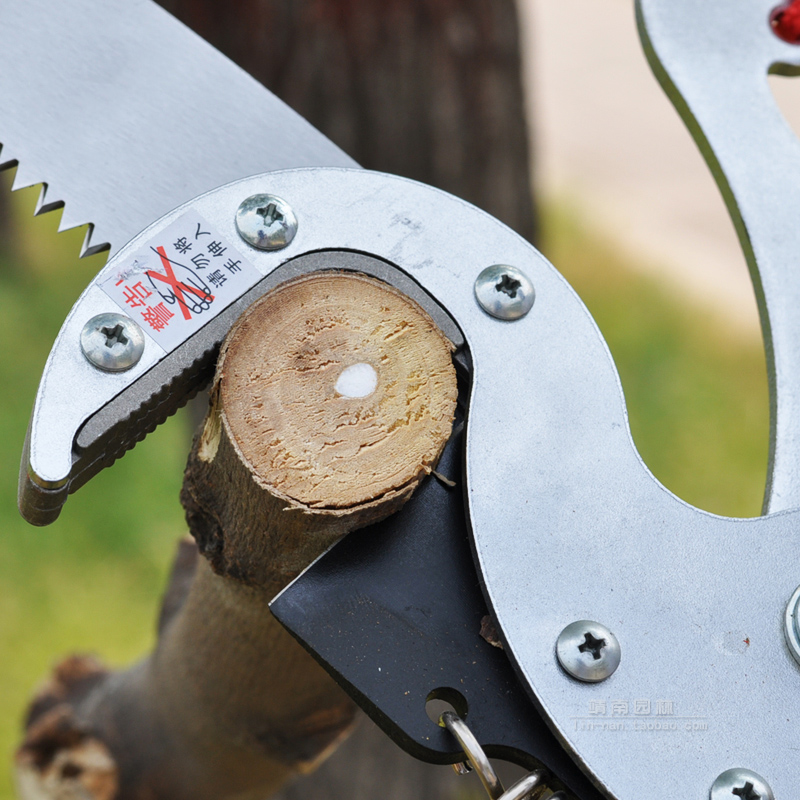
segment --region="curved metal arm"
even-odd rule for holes
[[[770,28],[769,15],[777,0],[750,0],[712,4],[704,0],[637,0],[637,18],[645,51],[656,76],[696,140],[722,192],[746,256],[757,297],[767,354],[771,401],[770,459],[764,511],[774,512],[800,506],[800,276],[800,143],[778,108],[766,81],[769,73],[791,74],[800,72],[800,48],[780,41]]]

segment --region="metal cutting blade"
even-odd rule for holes
[[[132,238],[174,208],[214,188],[254,174],[295,167],[357,167],[354,161],[291,109],[233,63],[150,0],[2,0],[0,20],[0,168],[18,166],[13,189],[42,184],[37,214],[64,206],[60,230],[88,224],[83,255],[110,248],[114,255]],[[53,520],[63,504],[70,474],[70,445],[84,422],[95,419],[114,398],[122,401],[98,423],[104,434],[93,446],[78,445],[83,461],[94,465],[83,479],[110,463],[196,392],[214,359],[215,331],[206,330],[192,358],[186,348],[132,389],[129,380],[107,380],[76,394],[69,387],[79,381],[81,362],[67,361],[67,369],[55,369],[74,342],[63,343],[63,328],[43,372],[21,465],[19,504],[25,518],[39,525]],[[53,443],[52,438],[68,437],[66,449]],[[61,458],[58,470],[49,466],[53,457]]]
[[[0,16],[0,167],[18,164],[14,189],[44,183],[38,212],[64,206],[60,229],[91,224],[83,253],[96,252],[110,246],[114,252],[145,227],[180,204],[208,190],[240,178],[270,170],[307,166],[356,166],[352,159],[241,69],[150,0],[2,0]]]

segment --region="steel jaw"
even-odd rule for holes
[[[250,196],[268,193],[286,182],[285,174],[299,174],[305,187],[321,180],[328,171],[311,169],[270,173],[220,187],[179,207],[143,231],[111,258],[73,307],[53,347],[42,378],[25,445],[20,476],[19,504],[22,515],[33,524],[47,525],[57,517],[68,496],[129,449],[186,402],[211,378],[221,340],[241,313],[261,295],[280,282],[310,269],[307,259],[301,269],[291,264],[299,255],[337,250],[353,253],[344,267],[326,266],[324,259],[315,269],[334,268],[354,269],[358,247],[325,228],[328,238],[322,240],[312,221],[348,213],[333,195],[310,203],[304,195],[297,235],[289,245],[275,252],[250,248],[237,234],[236,212],[240,202]],[[97,368],[82,352],[81,332],[89,321],[112,313],[135,321],[143,330],[144,347],[139,361],[120,373]],[[184,291],[191,291],[214,264],[225,271],[223,284],[238,280],[238,286],[225,298],[219,289],[207,289],[214,294],[212,308],[185,313],[189,320],[180,320],[183,303],[164,304],[162,268],[165,262],[155,251],[170,248],[169,267],[182,274]],[[464,342],[458,330],[413,279],[391,268],[385,259],[381,268],[361,260],[357,269],[376,275],[417,300],[431,315],[456,348]],[[189,250],[183,257],[174,250],[178,232],[194,240],[195,256]],[[178,341],[163,338],[164,330],[182,323],[185,332]],[[213,242],[220,245],[222,261],[200,249]],[[160,305],[169,322],[162,326],[149,313]],[[233,206],[220,206],[220,198],[236,197]],[[359,174],[361,170],[333,170],[333,174]],[[281,196],[294,208],[292,198]]]

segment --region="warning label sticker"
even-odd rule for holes
[[[102,290],[146,331],[167,352],[171,351],[237,299],[263,277],[230,243],[222,237],[197,212],[189,211],[154,237],[149,244],[123,263],[101,285]]]

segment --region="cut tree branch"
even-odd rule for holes
[[[421,307],[384,283],[358,274],[321,272],[288,282],[268,293],[243,314],[223,344],[206,421],[193,444],[181,497],[201,558],[186,544],[181,546],[161,614],[159,639],[153,655],[124,672],[109,672],[90,659],[78,657],[64,661],[30,707],[26,738],[17,754],[18,786],[23,800],[82,798],[97,800],[211,800],[265,798],[293,774],[311,769],[351,730],[354,705],[322,669],[271,616],[267,603],[281,588],[346,532],[376,521],[398,509],[435,465],[450,434],[457,393],[450,345]],[[342,382],[354,367],[361,379]]]

